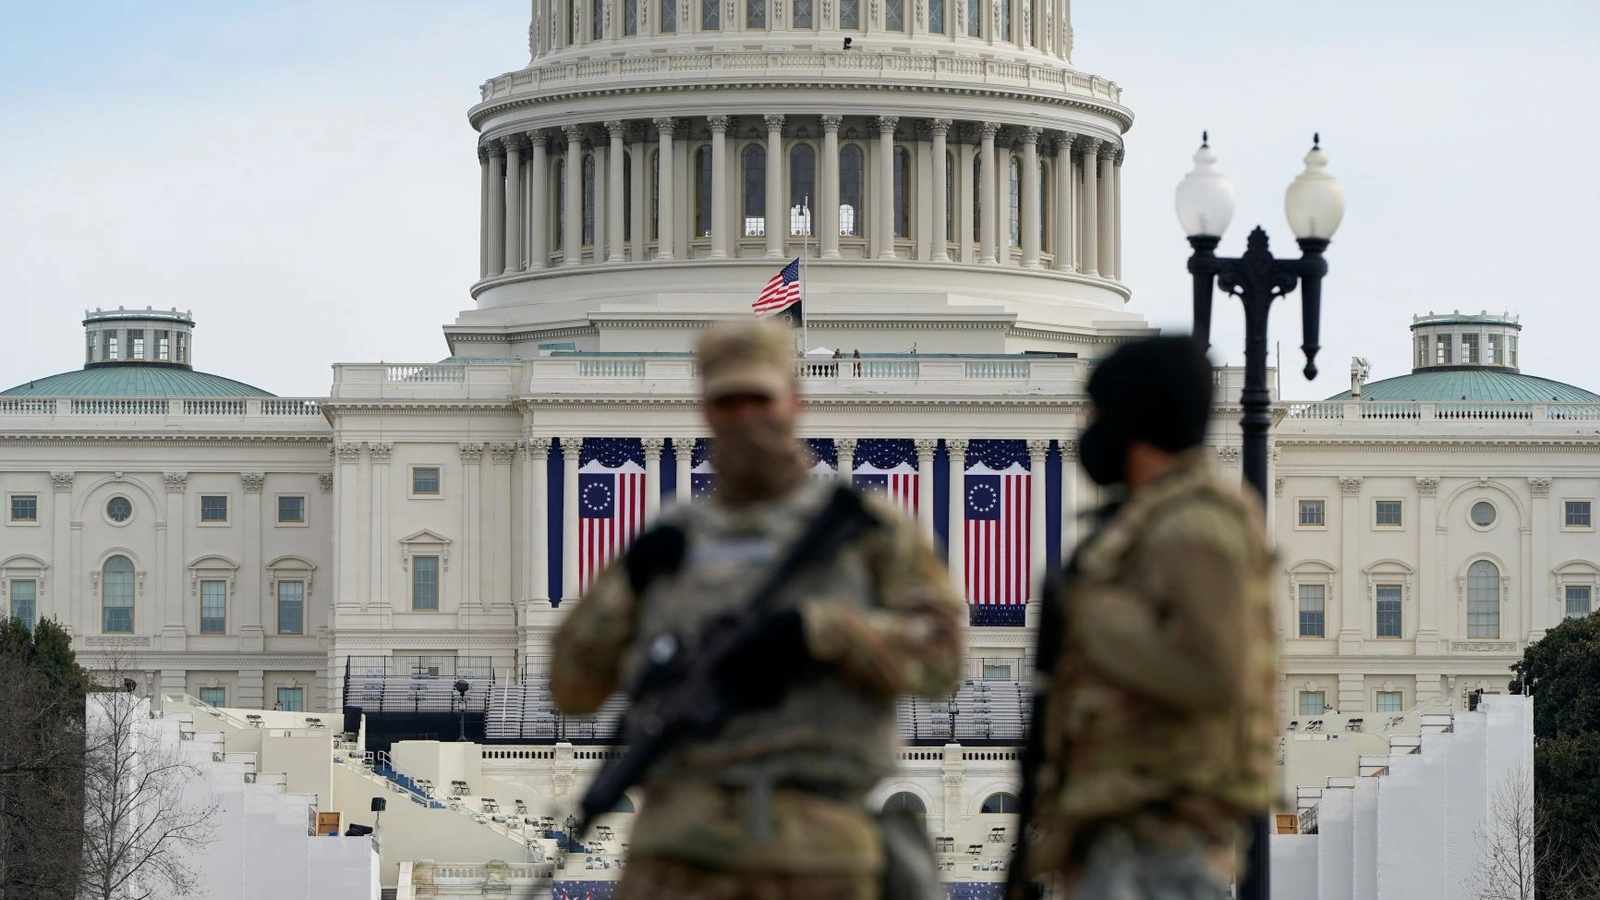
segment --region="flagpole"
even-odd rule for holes
[[[806,228],[802,243],[801,272],[801,315],[803,356],[809,352],[808,327],[806,317],[806,294],[808,287],[808,279],[805,274],[809,253],[809,240],[812,229],[812,218],[809,203],[809,193],[803,196],[803,211]]]

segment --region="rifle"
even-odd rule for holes
[[[739,710],[715,675],[721,664],[752,639],[781,590],[800,570],[826,559],[865,531],[880,524],[855,490],[840,485],[778,565],[772,569],[740,608],[743,615],[723,621],[703,634],[698,652],[686,660],[675,637],[667,633],[651,639],[648,667],[629,689],[630,701],[637,701],[645,690],[661,692],[657,708],[634,728],[626,753],[607,762],[589,786],[580,804],[578,823],[570,839],[580,839],[597,817],[612,810],[622,798],[626,789],[640,782],[648,769],[672,743],[688,735],[704,735],[719,728]]]
[[[1045,761],[1043,733],[1051,683],[1062,652],[1066,623],[1066,614],[1061,602],[1065,586],[1078,575],[1080,554],[1121,506],[1116,501],[1096,511],[1095,531],[1082,541],[1065,568],[1048,576],[1042,594],[1031,713],[1027,738],[1019,756],[1021,771],[1021,792],[1018,799],[1019,813],[1018,841],[1008,870],[1004,897],[1008,900],[1038,900],[1042,895],[1039,886],[1026,876],[1029,830],[1035,818],[1039,771]]]

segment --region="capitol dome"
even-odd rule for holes
[[[194,321],[189,313],[156,310],[128,311],[121,308],[114,311],[96,310],[83,318],[86,334],[84,368],[40,378],[0,392],[0,396],[93,397],[221,397],[230,398],[275,396],[265,390],[221,376],[194,371],[191,365]]]
[[[1455,313],[1415,317],[1412,325],[1415,365],[1412,373],[1361,385],[1359,400],[1429,402],[1476,401],[1539,403],[1586,403],[1600,401],[1600,395],[1579,387],[1521,373],[1518,343],[1521,327],[1514,315],[1466,314]],[[1329,398],[1330,402],[1356,399],[1350,390]]]
[[[552,349],[629,352],[689,349],[693,333],[710,320],[748,315],[762,285],[791,259],[802,258],[803,304],[812,343],[866,352],[1095,353],[1108,333],[1143,333],[1146,324],[1124,308],[1130,295],[1121,278],[1120,197],[1123,136],[1133,121],[1114,82],[1074,69],[1068,0],[535,0],[528,67],[486,81],[468,119],[480,135],[480,278],[471,288],[476,305],[445,330],[453,355],[530,357]]]

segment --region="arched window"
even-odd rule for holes
[[[980,0],[967,0],[967,36],[981,37],[982,9]]]
[[[103,624],[102,629],[104,633],[134,633],[134,616],[135,576],[133,564],[126,556],[116,555],[105,561],[102,572],[101,594],[103,614]]]
[[[660,25],[659,29],[661,34],[671,34],[676,32],[677,12],[677,0],[661,0]]]
[[[625,794],[610,811],[613,813],[624,813],[631,814],[637,812],[633,803]]]
[[[898,146],[894,152],[893,175],[893,220],[894,236],[898,238],[909,238],[910,200],[907,182],[910,176],[910,162],[908,149]]]
[[[996,792],[985,799],[980,810],[981,814],[1015,814],[1019,812],[1019,806],[1017,796],[1007,792]]]
[[[1499,570],[1494,564],[1486,560],[1480,560],[1469,566],[1467,578],[1467,638],[1500,638],[1500,615],[1501,583]]]
[[[638,11],[638,6],[639,0],[626,0],[625,4],[624,25],[624,34],[631,37],[637,33]]]
[[[555,198],[554,211],[554,247],[559,250],[565,250],[565,187],[565,158],[557,160],[554,169],[554,189],[553,194]]]
[[[747,16],[746,27],[750,29],[764,29],[766,25],[766,0],[747,0]]]
[[[791,149],[789,199],[790,217],[790,235],[808,235],[812,233],[810,211],[815,205],[815,150],[810,144],[797,144]]]
[[[1019,207],[1021,188],[1021,165],[1019,159],[1012,155],[1009,159],[1009,216],[1008,245],[1013,247],[1020,246],[1020,216]]]
[[[849,144],[840,150],[840,199],[839,222],[841,235],[859,237],[864,234],[862,210],[864,162],[863,153],[859,145]]]
[[[765,173],[766,155],[765,148],[759,143],[751,143],[744,149],[742,157],[743,203],[742,207],[744,220],[743,231],[744,236],[761,236],[765,234]]]
[[[883,811],[887,812],[896,811],[904,811],[926,816],[926,807],[921,798],[911,792],[900,792],[888,797],[883,806]]]
[[[603,31],[604,13],[604,0],[591,0],[590,6],[591,26],[591,36],[593,40],[600,40],[605,36]]]
[[[699,237],[710,237],[712,228],[712,204],[713,190],[712,155],[710,147],[702,147],[697,149],[695,157],[695,169],[696,177],[695,234]]]
[[[955,197],[954,182],[955,155],[947,152],[946,165],[946,176],[944,188],[945,194],[945,238],[946,242],[955,240],[954,217],[954,201]]]
[[[650,156],[648,177],[652,187],[651,210],[651,222],[650,239],[655,240],[659,239],[659,212],[660,154],[658,150],[652,152]]]
[[[593,152],[584,155],[582,177],[582,231],[581,244],[585,246],[593,245],[595,241],[595,195],[596,161]]]
[[[632,210],[632,199],[634,191],[631,160],[631,153],[624,152],[623,169],[623,191],[624,195],[623,206],[624,232],[623,236],[625,241],[631,240]]]
[[[973,157],[972,204],[972,237],[974,241],[980,241],[982,233],[981,223],[983,218],[982,195],[982,187],[984,175],[981,154],[975,153]]]

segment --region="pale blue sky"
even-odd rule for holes
[[[526,0],[253,3],[0,0],[0,293],[13,337],[0,363],[0,387],[81,365],[81,310],[96,306],[176,306],[196,312],[198,366],[292,396],[325,393],[333,361],[428,361],[447,352],[438,328],[471,303],[466,289],[476,275],[477,165],[465,113],[483,79],[526,64]],[[1237,253],[1251,224],[1265,224],[1280,249],[1291,247],[1281,197],[1316,129],[1349,196],[1346,222],[1329,253],[1321,379],[1311,385],[1299,380],[1297,300],[1275,315],[1274,336],[1284,344],[1286,396],[1323,396],[1345,388],[1350,355],[1369,355],[1379,378],[1409,371],[1407,325],[1413,312],[1507,310],[1523,315],[1525,370],[1600,390],[1590,348],[1599,323],[1587,268],[1600,198],[1592,161],[1600,136],[1592,99],[1600,85],[1600,4],[1575,0],[1411,0],[1323,2],[1296,0],[1075,0],[1076,67],[1119,81],[1136,116],[1124,174],[1124,264],[1137,309],[1157,325],[1184,326],[1189,318],[1185,244],[1172,213],[1172,192],[1204,127],[1239,192],[1239,212],[1223,250]],[[1228,360],[1240,359],[1239,312],[1219,302],[1213,339]]]

